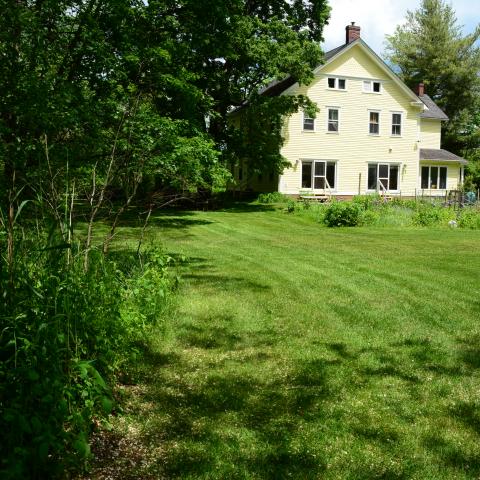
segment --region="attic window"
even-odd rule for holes
[[[339,78],[329,77],[327,81],[328,83],[328,88],[331,89],[345,90],[346,88],[346,80],[341,78]]]
[[[371,93],[381,93],[381,82],[373,81],[368,80],[363,82],[364,90],[364,92]]]

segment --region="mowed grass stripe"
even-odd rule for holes
[[[114,427],[145,446],[145,456],[124,469],[122,478],[248,479],[374,479],[466,479],[480,477],[480,252],[480,232],[418,229],[367,228],[332,230],[323,228],[309,220],[245,204],[237,211],[184,213],[156,217],[150,239],[177,257],[185,254],[189,259],[179,267],[183,279],[174,313],[152,342],[152,349],[142,370],[143,385],[131,392],[127,423],[118,422]]]

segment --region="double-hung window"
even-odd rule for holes
[[[421,170],[421,189],[441,189],[445,190],[447,187],[447,167],[427,166],[423,166]]]
[[[302,161],[302,188],[305,189],[321,190],[330,188],[331,189],[335,189],[336,177],[336,166],[335,162],[308,160],[310,161]]]
[[[376,111],[369,111],[369,134],[372,135],[379,135],[380,131],[380,112]]]
[[[368,190],[375,191],[398,191],[399,187],[399,164],[390,164],[372,163],[368,165]]]
[[[303,130],[306,131],[315,131],[315,119],[311,117],[305,112],[304,111],[303,118]]]
[[[337,108],[328,108],[328,120],[327,131],[330,133],[338,133],[339,131],[339,109]]]
[[[392,130],[391,132],[392,136],[401,136],[402,134],[402,114],[400,113],[392,113]]]

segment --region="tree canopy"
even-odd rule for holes
[[[480,46],[478,42],[480,38],[480,25],[471,34],[463,35],[452,6],[443,0],[422,0],[420,7],[414,11],[408,11],[405,23],[397,28],[393,35],[387,36],[386,45],[387,60],[391,62],[407,85],[412,88],[422,82],[426,85],[426,91],[449,116],[450,121],[444,125],[443,140],[445,147],[457,153],[467,148],[476,148],[480,143],[480,133],[477,113],[480,105]]]
[[[249,130],[235,131],[228,119],[228,112],[248,101],[268,111],[264,121],[277,127],[281,115],[306,103],[305,99],[293,98],[287,101],[260,98],[257,91],[270,80],[292,75],[301,83],[310,81],[312,67],[321,61],[320,39],[329,11],[326,0],[267,1],[237,0],[232,1],[156,0],[149,1],[57,0],[30,1],[19,0],[15,2],[1,1],[3,15],[0,21],[0,146],[7,180],[13,172],[31,181],[45,176],[46,151],[53,170],[69,167],[77,176],[97,169],[98,179],[104,178],[115,154],[111,178],[119,180],[124,165],[155,175],[162,187],[192,189],[224,184],[228,176],[226,161],[236,161],[243,153]],[[279,170],[281,163],[278,144],[281,140],[276,127],[273,137],[259,144],[256,152],[258,165]]]

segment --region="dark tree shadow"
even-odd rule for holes
[[[207,272],[199,274],[186,274],[182,276],[183,279],[190,281],[203,287],[211,287],[219,290],[248,291],[256,292],[263,291],[267,291],[271,289],[271,287],[254,281],[249,280],[243,277],[235,277],[223,275],[217,275]]]
[[[424,446],[435,454],[439,463],[439,464],[459,470],[464,472],[470,476],[470,478],[477,478],[480,473],[480,452],[466,452],[458,445],[447,440],[439,435],[427,435],[423,441]]]
[[[220,211],[234,213],[245,213],[266,212],[270,212],[274,211],[278,209],[276,206],[267,204],[255,204],[244,202],[235,202],[233,203],[224,205],[223,207],[219,209]]]
[[[459,339],[459,347],[460,353],[459,355],[461,360],[467,367],[475,369],[480,369],[480,335],[473,335],[469,337]]]
[[[192,447],[170,450],[165,458],[156,467],[168,478],[206,478],[215,471],[217,459],[212,453],[222,441],[235,448],[236,440],[222,439],[217,427],[221,424],[225,415],[236,415],[236,429],[247,430],[259,440],[262,446],[253,451],[232,448],[230,460],[238,471],[243,471],[244,475],[236,477],[233,469],[231,478],[247,478],[249,474],[256,478],[275,479],[297,478],[316,479],[326,468],[325,460],[317,457],[306,449],[292,448],[291,439],[297,434],[301,423],[324,416],[322,400],[335,394],[327,384],[326,365],[320,360],[304,364],[300,363],[281,381],[277,379],[261,381],[255,377],[239,374],[210,375],[204,382],[193,385],[181,379],[164,378],[148,391],[144,400],[158,406],[158,416],[168,420],[167,424],[150,424],[146,434],[147,438],[157,438],[160,434],[165,442],[181,442]],[[200,430],[197,426],[199,422],[204,425]]]

